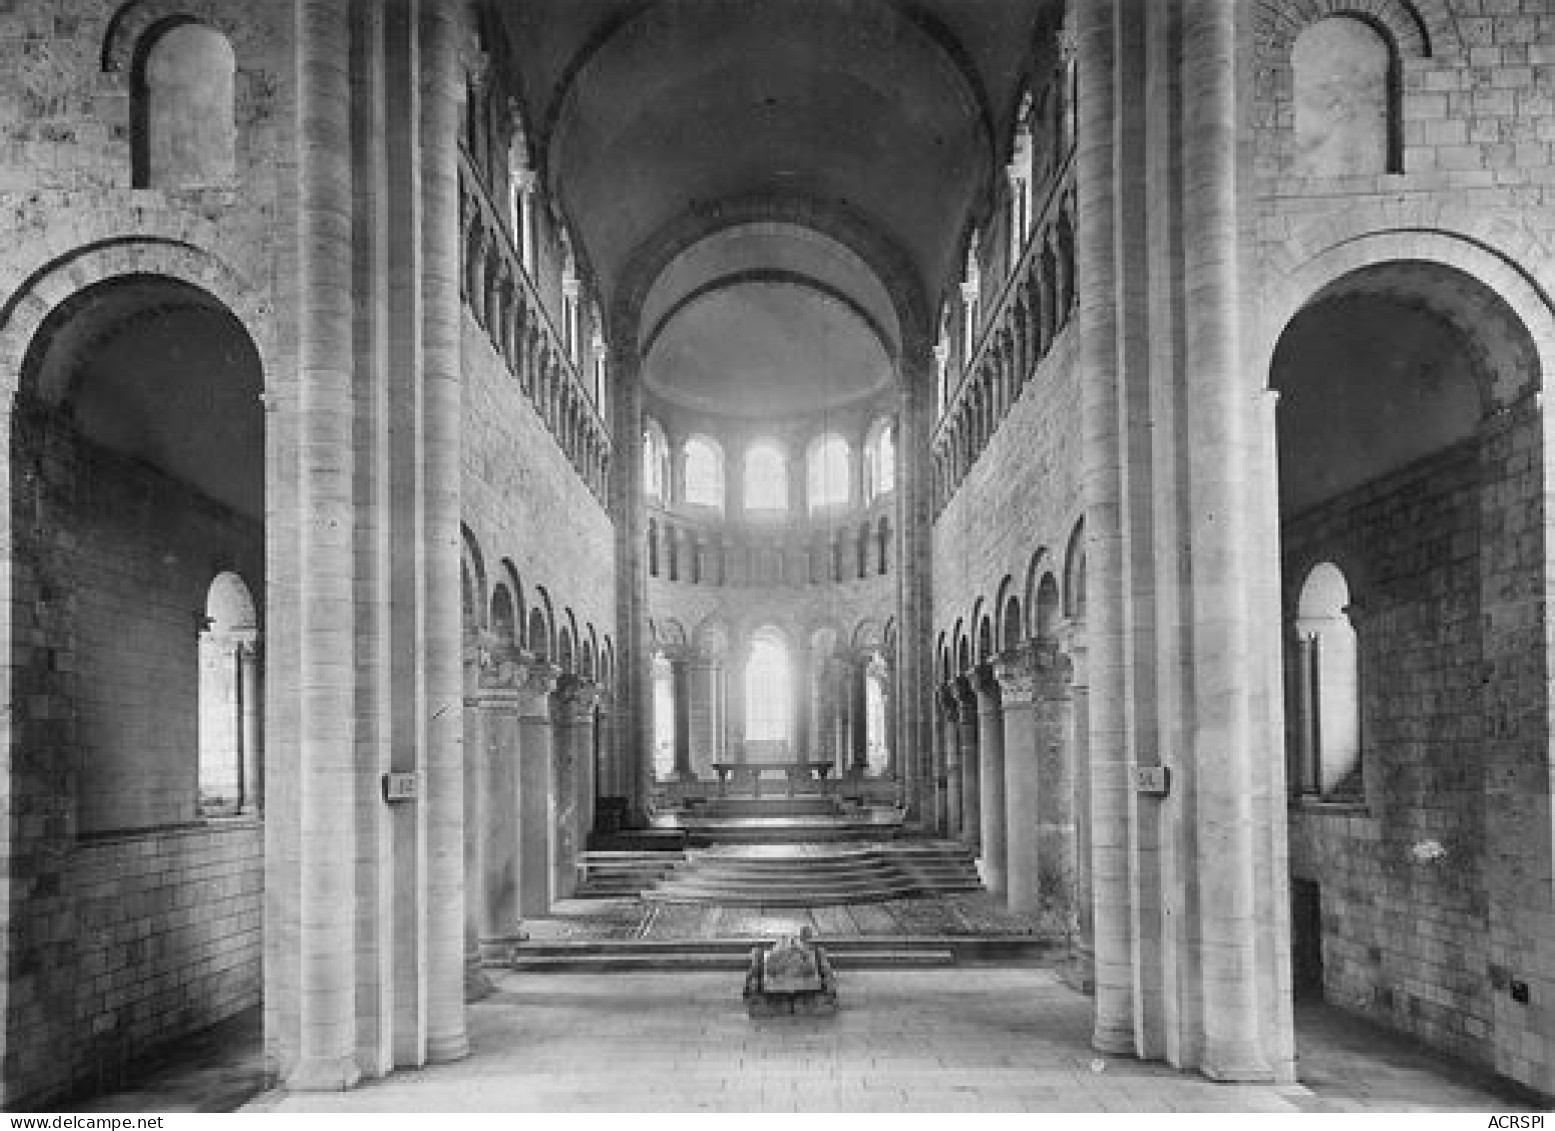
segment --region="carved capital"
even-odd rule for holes
[[[545,659],[525,656],[521,657],[515,668],[515,686],[520,696],[521,709],[527,715],[545,715],[548,698],[555,687],[561,669]]]
[[[566,723],[583,723],[590,720],[599,695],[599,688],[592,682],[567,672],[557,680],[553,698],[559,721]]]
[[[1060,61],[1063,66],[1068,67],[1073,65],[1078,58],[1079,39],[1072,15],[1067,15],[1064,23],[1058,30],[1055,35]]]
[[[977,666],[971,674],[969,682],[977,699],[979,710],[986,711],[996,709],[1000,704],[1000,694],[1001,686],[993,663],[985,662]]]
[[[954,722],[958,721],[961,704],[961,699],[955,688],[954,680],[940,685],[936,690],[935,697],[942,715],[947,721]]]
[[[995,663],[994,670],[1005,704],[1030,704],[1035,696],[1037,677],[1036,662],[1033,649],[1028,645],[1023,645],[1002,654]]]

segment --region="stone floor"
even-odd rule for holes
[[[338,1095],[260,1092],[257,1011],[198,1039],[146,1074],[138,1088],[66,1108],[75,1111],[164,1112],[225,1109],[248,1098],[243,1110],[291,1112],[378,1111],[1022,1111],[1203,1111],[1304,1112],[1529,1110],[1489,1080],[1385,1032],[1320,1005],[1297,1011],[1302,1083],[1284,1086],[1221,1086],[1158,1064],[1096,1055],[1088,1046],[1090,1002],[1041,968],[975,968],[844,973],[838,1017],[749,1020],[740,999],[741,978],[724,973],[585,975],[499,974],[496,993],[470,1008],[473,1054],[459,1063],[402,1073]]]

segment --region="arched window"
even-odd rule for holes
[[[1296,171],[1305,176],[1333,176],[1401,171],[1396,126],[1397,77],[1392,44],[1367,22],[1347,15],[1319,19],[1302,32],[1293,45],[1291,59],[1294,105]]]
[[[789,737],[789,718],[792,700],[791,670],[786,642],[776,629],[759,630],[752,640],[745,676],[746,708],[746,739],[752,742],[785,743]]]
[[[654,419],[647,418],[643,434],[643,473],[645,498],[662,504],[666,501],[665,492],[666,481],[667,445],[662,428]]]
[[[749,510],[772,511],[780,512],[787,510],[787,462],[776,446],[770,443],[757,443],[746,452],[744,475],[744,505]]]
[[[1351,597],[1343,573],[1333,563],[1323,562],[1313,568],[1302,587],[1297,610],[1294,672],[1296,749],[1293,757],[1297,791],[1328,797],[1361,798],[1364,794],[1360,771],[1360,706],[1357,637],[1347,611]]]
[[[867,774],[876,777],[884,776],[889,769],[890,756],[887,719],[888,699],[888,668],[883,658],[877,653],[870,657],[865,672],[865,721]]]
[[[136,68],[132,106],[133,183],[135,187],[188,188],[231,184],[235,177],[235,57],[227,38],[214,28],[197,22],[175,23],[152,38]]]
[[[970,368],[976,349],[980,316],[981,283],[979,257],[979,234],[973,231],[968,247],[962,285],[962,321],[961,362],[963,371]]]
[[[1012,272],[1019,262],[1033,224],[1033,136],[1032,125],[1033,107],[1031,94],[1028,90],[1023,94],[1017,114],[1011,160],[1007,172],[1010,190],[1009,235],[1009,265]]]
[[[259,805],[260,787],[259,671],[256,653],[258,631],[256,610],[248,587],[236,573],[223,572],[214,579],[207,594],[204,630],[199,637],[198,804],[201,815],[217,816],[256,811]]]
[[[872,502],[877,498],[894,490],[895,462],[894,429],[890,421],[884,421],[877,429],[865,450],[866,502]]]
[[[830,506],[845,505],[849,500],[849,445],[840,436],[824,436],[816,442],[809,454],[807,473],[807,484],[809,507],[812,511]]]
[[[693,437],[685,443],[685,501],[691,504],[719,508],[723,506],[724,484],[721,450],[715,442],[703,437]]]
[[[653,727],[653,763],[655,779],[659,781],[671,780],[675,771],[675,697],[673,669],[668,659],[660,653],[652,657]]]

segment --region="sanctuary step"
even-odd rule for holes
[[[610,898],[633,897],[663,879],[686,858],[682,850],[627,851],[591,850],[582,853],[579,862],[579,883],[574,894],[576,898]]]
[[[884,901],[938,893],[980,890],[981,884],[973,857],[962,844],[943,841],[899,841],[854,848],[825,849],[811,844],[804,852],[713,850],[692,853],[662,880],[642,893],[642,899],[653,902],[708,903],[750,906],[795,907]]]
[[[828,796],[806,796],[747,798],[732,797],[711,798],[694,806],[689,812],[704,818],[761,818],[766,817],[843,816],[843,809],[836,799]]]
[[[725,844],[740,845],[794,845],[810,843],[859,841],[878,842],[895,838],[902,829],[904,818],[902,810],[894,806],[863,806],[837,803],[834,799],[775,798],[755,801],[762,809],[753,811],[758,815],[709,815],[700,805],[673,812],[662,812],[654,816],[655,828],[682,831],[689,845],[696,847]],[[836,807],[831,813],[784,815],[769,808],[775,802],[805,802],[823,801]],[[722,799],[726,801],[744,800],[749,805],[755,799]]]
[[[514,947],[509,963],[489,963],[527,972],[616,972],[638,970],[744,970],[748,965],[751,948],[758,941],[746,937],[697,940],[619,940],[576,942],[524,942]],[[969,940],[854,937],[819,939],[838,970],[903,967],[943,967],[957,964],[959,946],[965,946]]]

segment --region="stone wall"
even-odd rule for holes
[[[194,1032],[259,1004],[261,979],[263,862],[263,827],[259,821],[237,818],[182,828],[110,835],[80,842],[71,858],[66,886],[74,904],[72,961],[49,976],[59,982],[53,1021],[6,1066],[22,1081],[46,1081],[82,1088],[124,1087],[124,1070],[171,1035]]]
[[[510,563],[523,592],[514,595],[523,605],[519,620],[526,620],[543,590],[549,596],[555,631],[559,634],[567,610],[572,610],[580,635],[587,637],[591,628],[600,648],[607,636],[615,642],[615,563],[613,526],[601,503],[587,488],[493,348],[488,337],[465,310],[463,346],[464,388],[463,517],[484,561],[489,601],[491,587],[505,576],[513,583],[504,563]]]
[[[1028,576],[1035,561],[1044,554],[1056,580],[1062,585],[1064,554],[1080,515],[1080,386],[1075,354],[1078,339],[1072,324],[1058,338],[933,527],[933,632],[949,641],[958,620],[967,636],[976,636],[971,616],[979,603],[998,621],[994,605],[1005,582],[1020,602],[1023,618],[1038,578]]]
[[[1325,559],[1338,565],[1351,583],[1352,611],[1360,652],[1364,805],[1331,805],[1302,800],[1290,814],[1292,875],[1321,885],[1324,991],[1329,1000],[1481,1058],[1490,1019],[1485,887],[1484,770],[1480,747],[1487,721],[1481,679],[1478,444],[1470,442],[1334,499],[1285,523],[1283,542],[1288,611],[1310,567]],[[1418,858],[1432,842],[1446,853],[1439,859]]]
[[[1291,874],[1320,885],[1324,990],[1328,999],[1527,1082],[1539,1081],[1542,1036],[1536,997],[1544,987],[1540,946],[1517,920],[1538,915],[1538,883],[1510,898],[1540,832],[1503,799],[1506,781],[1545,762],[1544,697],[1538,642],[1544,628],[1537,608],[1516,597],[1538,583],[1540,508],[1518,503],[1538,488],[1539,421],[1525,405],[1487,424],[1479,437],[1346,493],[1285,522],[1283,543],[1287,610],[1311,566],[1326,559],[1340,566],[1349,580],[1359,647],[1364,803],[1349,806],[1299,801],[1291,815]]]
[[[662,641],[672,640],[681,631],[691,647],[704,647],[709,633],[716,633],[732,645],[740,645],[762,626],[774,624],[797,638],[824,627],[834,629],[838,648],[854,647],[855,639],[873,632],[871,643],[878,645],[886,623],[897,616],[897,579],[894,572],[858,580],[800,586],[702,586],[651,578],[648,583],[648,608]]]

